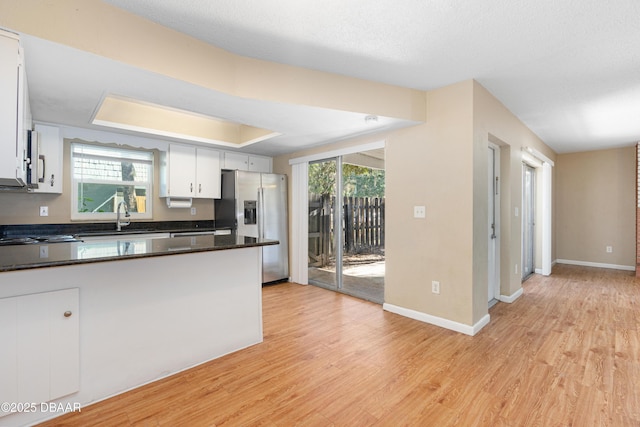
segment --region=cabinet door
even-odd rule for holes
[[[49,400],[49,364],[51,345],[49,341],[49,321],[48,292],[17,297],[17,352],[18,398],[20,402],[45,402]]]
[[[52,400],[78,391],[80,382],[79,319],[79,288],[73,288],[47,293],[49,297],[48,303],[50,332],[49,336],[50,356],[49,364],[50,368],[50,378],[49,399]]]
[[[272,172],[271,171],[271,158],[263,157],[249,156],[249,171],[268,173]]]
[[[224,169],[239,170],[244,170],[244,171],[248,170],[248,155],[236,153],[228,152],[224,152]]]
[[[202,198],[219,199],[221,191],[220,184],[221,175],[220,174],[220,152],[216,150],[198,148],[196,151],[196,178],[197,188],[195,197]]]
[[[2,343],[2,349],[0,352],[0,403],[7,402],[18,402],[18,378],[16,366],[17,358],[17,303],[16,298],[4,298],[0,300],[0,343]],[[0,417],[4,414],[0,411]]]
[[[0,181],[5,178],[12,181],[21,176],[21,164],[18,160],[22,155],[22,147],[18,148],[18,108],[20,107],[18,99],[19,87],[18,75],[19,71],[19,41],[9,35],[5,36],[0,31],[0,95],[0,140]]]
[[[195,193],[196,182],[195,177],[196,164],[195,163],[195,147],[183,145],[171,144],[169,148],[169,163],[167,172],[168,174],[168,196],[175,197],[193,197]]]
[[[2,351],[0,351],[0,398],[2,402],[46,402],[79,391],[79,288],[62,290],[0,299],[0,339],[2,339]],[[0,416],[7,414],[0,412]]]
[[[38,169],[38,188],[33,192],[44,193],[49,193],[62,194],[63,146],[63,142],[58,127],[41,125],[37,124],[33,129],[39,133],[40,146],[39,150]]]

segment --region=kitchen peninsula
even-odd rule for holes
[[[156,239],[125,236],[106,241],[61,243],[0,247],[0,340],[6,344],[0,357],[0,402],[33,403],[33,407],[17,406],[0,414],[0,425],[25,425],[63,414],[50,408],[75,408],[106,398],[262,341],[261,264],[261,246],[279,244],[272,240],[261,240],[232,234],[163,238]],[[60,405],[41,405],[52,400]]]

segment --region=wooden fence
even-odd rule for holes
[[[343,231],[342,242],[345,254],[378,253],[384,249],[385,231],[385,198],[343,197]],[[334,227],[335,196],[324,197],[320,196],[314,196],[309,199],[309,250],[310,264],[316,266],[325,266],[334,255],[334,249],[332,244],[335,232]]]

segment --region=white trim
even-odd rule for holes
[[[304,285],[308,284],[308,181],[308,163],[298,163],[292,165],[292,201],[291,205],[292,213],[292,228],[291,251],[292,256],[291,275],[291,281]]]
[[[538,168],[542,167],[542,162],[537,159],[536,159],[529,153],[523,150],[522,155],[522,161],[526,164],[534,168]]]
[[[534,148],[530,147],[522,147],[522,149],[526,151],[535,157],[543,162],[549,163],[551,166],[555,166],[553,161],[539,151]]]
[[[383,148],[385,148],[385,140],[375,142],[333,150],[310,155],[291,159],[289,160],[289,164],[292,165],[299,163],[306,163],[324,159],[330,158],[366,151]]]
[[[500,295],[499,300],[502,302],[508,303],[512,303],[521,296],[523,295],[523,288],[521,288],[511,295]]]
[[[406,308],[387,303],[383,303],[383,310],[416,320],[468,335],[473,336],[491,321],[488,313],[480,319],[477,323],[472,326],[456,322],[443,318]]]
[[[603,263],[590,262],[582,261],[561,259],[557,259],[556,262],[562,264],[574,265],[592,267],[603,268],[620,270],[629,271],[635,271],[637,267],[633,266],[622,265]]]
[[[553,162],[545,162],[542,166],[542,240],[542,257],[541,261],[542,265],[542,274],[546,276],[551,275],[552,265],[552,170]]]

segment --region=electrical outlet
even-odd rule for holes
[[[196,215],[196,207],[191,207],[191,215]]]
[[[39,210],[40,214],[40,216],[48,216],[48,206],[40,206]]]
[[[425,218],[426,216],[426,210],[425,206],[414,206],[414,218]]]
[[[39,257],[42,258],[48,258],[48,247],[47,245],[43,245],[39,247]]]
[[[606,246],[606,253],[613,253],[613,247],[611,246]]]
[[[440,292],[440,282],[438,281],[432,281],[432,293],[437,294],[441,293]]]

